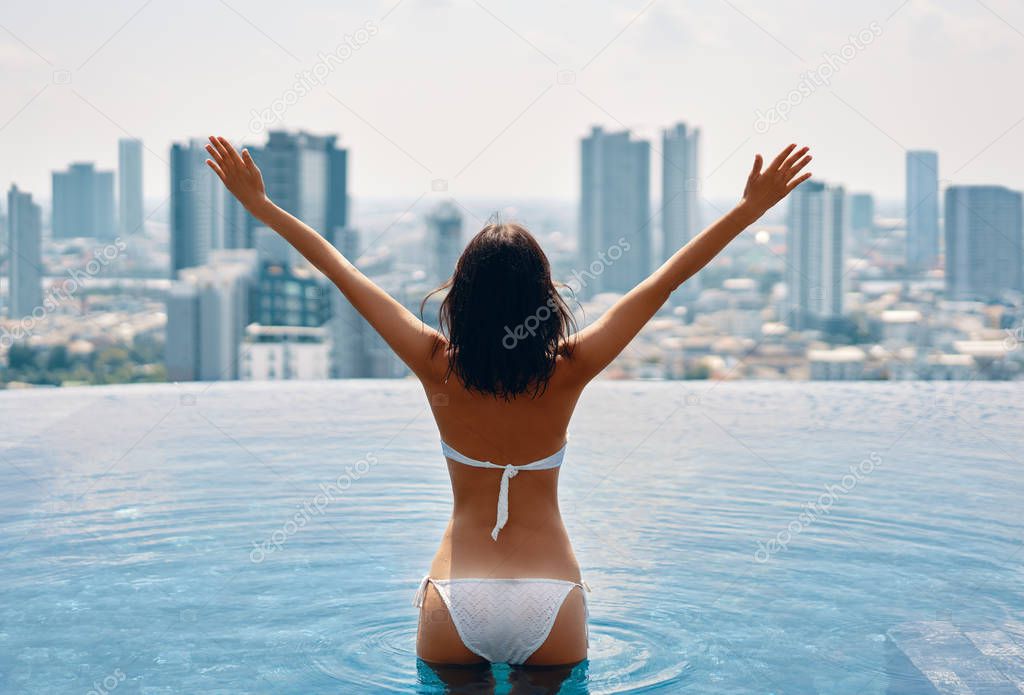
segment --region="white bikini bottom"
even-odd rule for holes
[[[426,575],[421,582],[413,600],[413,606],[422,607],[428,584],[433,584],[446,605],[455,627],[466,648],[490,662],[514,664],[523,664],[547,639],[560,609],[566,597],[574,587],[586,592],[591,591],[585,582],[578,583],[565,580],[538,578],[502,579],[478,578],[434,579]],[[586,593],[583,593],[586,608]]]

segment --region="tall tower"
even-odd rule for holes
[[[863,237],[867,237],[874,230],[875,206],[874,196],[870,193],[857,193],[849,195],[849,200],[851,211],[851,218],[850,223],[851,231]]]
[[[307,132],[269,131],[266,145],[258,148],[249,148],[254,160],[262,171],[269,196],[281,207],[310,225],[336,246],[342,229],[348,226],[347,150],[337,147],[337,135],[315,135]]]
[[[138,139],[119,139],[118,144],[118,192],[119,226],[120,234],[126,236],[142,232],[144,223],[143,202],[143,148],[142,141]]]
[[[934,268],[937,262],[939,253],[939,200],[938,153],[931,151],[908,151],[906,155],[906,218],[907,234],[906,267],[911,272],[923,272]]]
[[[165,359],[169,379],[177,381],[201,380],[206,381],[237,379],[239,374],[239,346],[252,316],[251,300],[258,273],[258,259],[255,250],[218,250],[209,254],[209,264],[182,269],[166,298],[167,336]]]
[[[427,218],[430,267],[429,269],[432,279],[438,282],[444,282],[453,274],[457,261],[465,246],[463,235],[463,218],[457,207],[451,202],[443,202]]]
[[[698,204],[700,187],[698,160],[700,129],[689,128],[684,122],[662,131],[662,218],[663,244],[661,260],[665,261],[697,234],[701,230]]]
[[[346,297],[332,288],[327,290],[331,308],[331,318],[327,325],[332,338],[332,345],[330,357],[330,371],[332,378],[354,378],[370,376],[369,367],[369,359],[366,347],[368,336],[374,334],[373,330]],[[355,265],[360,253],[360,236],[357,230],[350,228],[343,228],[335,234],[335,244],[346,258]]]
[[[849,213],[844,188],[832,187],[816,181],[807,181],[791,193],[789,207],[787,249],[786,280],[788,291],[783,319],[796,329],[818,328],[842,316],[845,287],[844,267],[845,247],[844,240],[848,226]]]
[[[114,218],[114,172],[97,171],[93,163],[73,163],[65,171],[52,173],[52,226],[54,238],[92,237],[102,239],[112,239],[116,233]]]
[[[225,212],[226,194],[220,181],[204,162],[209,156],[205,149],[206,140],[193,139],[184,144],[174,143],[171,148],[171,276],[176,278],[179,270],[204,265],[208,260],[210,250],[225,248],[225,224],[228,217]]]
[[[630,132],[606,133],[599,127],[593,127],[590,135],[581,141],[580,248],[580,275],[587,284],[579,290],[585,297],[601,292],[627,292],[648,275],[651,267],[652,249],[650,222],[650,147],[647,141],[632,139]]]
[[[998,186],[952,186],[946,190],[945,200],[946,272],[947,295],[955,299],[997,300],[1007,291],[1024,291],[1024,257],[1021,252],[1024,235],[1022,228],[1022,193]]]
[[[33,202],[31,194],[20,191],[12,184],[7,196],[7,243],[9,250],[9,318],[16,319],[31,315],[33,311],[42,306],[41,212],[41,207]]]

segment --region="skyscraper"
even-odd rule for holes
[[[92,163],[73,163],[65,172],[52,172],[52,226],[54,238],[93,237],[103,239],[114,238],[116,231],[114,216],[114,172],[97,171]]]
[[[684,122],[662,131],[662,218],[663,246],[660,260],[667,260],[699,232],[700,222],[698,205],[700,186],[698,159],[700,130],[688,127]]]
[[[369,358],[366,346],[368,337],[375,332],[343,294],[335,289],[332,284],[324,290],[331,306],[331,318],[328,324],[328,328],[331,335],[331,377],[336,378],[354,378],[370,376],[369,367]],[[354,264],[358,261],[360,251],[360,239],[358,231],[352,228],[344,228],[335,234],[335,244],[344,256]]]
[[[274,262],[263,262],[260,269],[259,279],[253,298],[255,303],[251,315],[251,320],[265,327],[277,326],[321,327],[330,319],[330,301],[320,273],[309,267],[294,267]]]
[[[580,252],[580,274],[586,284],[578,288],[585,297],[601,292],[627,292],[650,273],[652,253],[650,218],[650,151],[649,142],[631,139],[630,132],[606,133],[599,127],[593,127],[590,135],[581,141]]]
[[[31,194],[20,191],[12,184],[7,196],[7,235],[9,279],[9,318],[16,319],[31,315],[34,310],[42,306],[41,213],[40,207],[32,201]]]
[[[953,299],[997,300],[1007,291],[1024,291],[1024,265],[1022,219],[1022,194],[999,186],[952,186],[945,191],[946,276],[947,293]]]
[[[209,157],[204,148],[205,140],[193,139],[184,144],[173,143],[171,149],[171,276],[176,277],[179,270],[200,266],[206,263],[211,249],[225,249],[225,229],[226,223],[225,202],[226,194],[220,181],[204,162]]]
[[[907,242],[906,267],[911,272],[922,272],[934,268],[937,262],[939,253],[939,200],[938,153],[931,151],[908,151],[906,155],[906,214]]]
[[[451,201],[446,201],[437,207],[427,218],[427,231],[429,254],[429,268],[431,280],[440,283],[448,279],[454,271],[458,259],[465,245],[462,234],[463,218],[457,207]]]
[[[348,225],[347,172],[347,150],[337,147],[335,135],[318,136],[305,132],[269,131],[266,146],[248,149],[262,172],[269,196],[282,208],[301,219],[319,232],[332,244],[337,245],[337,233]]]
[[[142,141],[137,139],[119,139],[118,144],[118,190],[119,224],[120,233],[125,236],[142,232],[144,220],[143,205],[143,150]]]
[[[167,379],[172,382],[197,381],[200,361],[199,354],[199,317],[198,288],[190,282],[177,281],[172,283],[167,293],[165,303],[167,319],[166,328],[166,337],[164,350]]]
[[[849,195],[851,214],[850,225],[851,231],[859,235],[868,235],[874,230],[875,202],[873,195],[869,193],[858,193]]]
[[[165,346],[165,360],[169,379],[178,381],[201,380],[234,380],[239,376],[239,348],[251,316],[250,299],[257,275],[257,256],[254,250],[221,250],[211,253],[209,264],[183,269],[167,296],[167,342]]]
[[[845,287],[844,268],[844,238],[847,227],[849,213],[844,189],[808,180],[791,193],[789,205],[786,270],[787,298],[783,319],[796,329],[818,328],[827,327],[828,323],[842,316]]]

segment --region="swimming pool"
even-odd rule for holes
[[[975,692],[1024,692],[1024,478],[1019,385],[988,383],[821,384],[601,382],[584,394],[575,418],[561,484],[563,512],[591,593],[591,660],[574,673],[561,692],[888,693],[956,692],[956,678]],[[435,429],[416,383],[357,381],[324,383],[169,385],[0,393],[0,691],[14,693],[443,692],[430,671],[418,669],[414,654],[416,613],[409,603],[446,523],[450,493]]]

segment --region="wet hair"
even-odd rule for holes
[[[421,311],[432,295],[446,291],[439,313],[441,333],[447,338],[448,369],[446,378],[455,374],[467,389],[509,400],[523,394],[535,397],[543,393],[552,377],[558,355],[571,356],[571,337],[576,331],[574,316],[552,280],[548,259],[532,234],[520,224],[495,222],[488,224],[470,240],[458,260],[452,277],[424,298]],[[434,345],[434,354],[445,345],[440,338]]]

